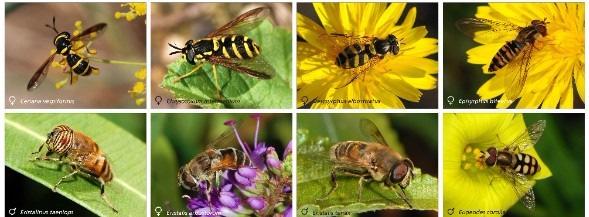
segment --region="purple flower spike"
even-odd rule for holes
[[[255,178],[257,175],[256,170],[254,168],[248,167],[243,167],[238,169],[238,174],[239,174],[244,177],[251,179]]]
[[[283,156],[283,160],[285,160],[288,154],[289,156],[292,152],[292,139],[288,144],[284,151]]]
[[[279,160],[276,152],[273,146],[266,149],[266,163],[269,167],[277,169],[280,169],[282,165],[281,161]]]
[[[261,210],[266,206],[265,203],[264,199],[260,197],[251,197],[247,199],[247,201],[251,208],[253,208],[255,210]]]
[[[235,135],[243,151],[244,150],[248,156],[251,156],[251,151],[247,144],[245,143],[244,143],[239,134],[236,127],[237,122],[234,120],[229,120],[224,122],[224,125],[229,126],[233,129]]]
[[[292,206],[289,205],[285,211],[284,213],[284,217],[292,217]]]
[[[226,121],[225,120],[224,125],[229,126],[234,126],[236,125],[236,121],[231,119]]]
[[[244,186],[250,186],[252,183],[252,181],[246,177],[243,176],[238,173],[233,173],[235,180],[236,181],[240,184]]]
[[[235,194],[232,192],[226,191],[228,192],[221,192],[219,197],[219,201],[225,206],[229,208],[234,209],[238,208],[239,204],[239,198],[235,197]]]
[[[261,116],[260,114],[254,114],[250,116],[252,117],[250,118],[256,119],[256,128],[254,138],[254,145],[258,143],[258,136],[259,128],[260,124]]]

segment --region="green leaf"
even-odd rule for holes
[[[69,174],[70,170],[67,166],[59,167],[57,163],[51,162],[29,161],[35,157],[30,153],[36,152],[41,144],[45,142],[47,133],[51,131],[56,125],[65,124],[76,130],[84,133],[95,141],[106,155],[114,175],[113,180],[106,185],[105,192],[108,198],[119,212],[118,216],[146,216],[146,144],[115,124],[95,114],[5,114],[5,149],[6,165],[12,169],[37,182],[49,188],[53,187],[61,177]],[[99,184],[95,181],[76,174],[71,181],[65,181],[57,188],[57,192],[100,216],[115,216],[115,214],[100,197]]]
[[[286,30],[280,28],[276,28],[268,21],[266,20],[257,27],[246,34],[261,46],[261,54],[266,61],[275,68],[276,73],[272,79],[267,80],[257,79],[242,73],[235,72],[222,66],[217,66],[217,72],[220,88],[225,99],[232,101],[218,101],[215,84],[215,78],[212,70],[212,66],[208,63],[198,70],[196,74],[185,78],[178,82],[173,82],[178,76],[188,73],[193,70],[195,66],[188,63],[183,59],[179,58],[168,66],[168,72],[164,77],[161,86],[171,91],[177,98],[182,99],[191,100],[198,106],[205,108],[287,108],[291,106],[292,91],[291,90],[291,68],[292,62],[291,33]],[[211,100],[215,102],[200,103],[199,103],[198,100]]]
[[[297,145],[297,195],[298,213],[302,215],[309,215],[319,211],[333,215],[348,215],[351,213],[356,213],[386,209],[410,209],[404,201],[395,193],[394,189],[387,187],[382,183],[376,182],[369,182],[364,184],[361,201],[357,201],[358,191],[358,177],[337,176],[338,188],[325,200],[316,200],[325,196],[331,187],[331,179],[330,175],[332,167],[328,161],[329,156],[326,152],[333,143],[326,137],[308,138],[309,131],[305,129],[299,129],[297,135],[299,143]],[[411,183],[405,190],[411,204],[415,210],[437,210],[437,201],[438,190],[436,178],[426,174],[421,174],[420,168],[415,168],[415,177]]]

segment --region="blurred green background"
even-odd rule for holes
[[[71,210],[77,216],[96,216],[85,208],[44,186],[43,185],[24,176],[5,166],[6,194],[6,210],[16,207],[20,209],[59,210]],[[107,114],[98,114],[102,117],[114,123],[132,134],[140,140],[145,142],[146,138],[146,118],[145,114],[125,114],[109,113]],[[31,150],[32,153],[37,150]],[[98,197],[94,199],[101,200]],[[51,129],[47,129],[48,133]]]
[[[151,156],[151,209],[152,215],[156,214],[153,210],[159,205],[164,211],[186,211],[186,204],[181,195],[190,193],[182,190],[177,183],[177,174],[178,168],[206,149],[208,144],[230,128],[223,124],[228,120],[235,120],[240,121],[239,134],[249,145],[253,144],[255,129],[255,121],[251,119],[249,114],[161,114],[154,113],[152,117],[151,132],[152,137]],[[291,139],[292,135],[292,129],[291,114],[271,114],[263,113],[260,127],[260,133],[258,140],[275,147],[280,157],[284,149]],[[235,144],[237,148],[240,144]]]
[[[388,143],[394,150],[399,152],[404,156],[410,158],[417,167],[422,169],[422,173],[426,173],[436,177],[438,173],[438,121],[437,114],[378,114],[374,113],[370,114],[303,114],[299,113],[297,119],[297,126],[298,130],[305,129],[309,130],[309,139],[313,140],[319,137],[329,137],[331,144],[341,141],[351,140],[372,141],[363,134],[359,126],[360,119],[368,119],[374,122],[382,133]],[[387,210],[385,211],[363,213],[357,216],[437,216],[437,212],[429,211],[413,211]],[[305,170],[308,168],[297,168],[297,170]]]
[[[443,23],[444,46],[443,55],[444,59],[443,61],[444,91],[443,102],[444,108],[495,108],[495,104],[459,104],[458,99],[469,100],[475,100],[480,98],[476,92],[483,84],[493,76],[492,74],[483,74],[482,69],[482,65],[475,65],[466,62],[467,58],[466,51],[480,45],[472,40],[472,39],[457,29],[456,23],[459,19],[464,18],[475,17],[476,10],[478,6],[484,6],[488,4],[476,3],[443,3],[444,16]],[[574,91],[574,108],[584,105],[577,93],[578,92]],[[452,104],[449,103],[448,99],[451,95],[454,99]],[[516,107],[517,101],[510,106],[510,108]],[[494,98],[499,99],[500,97]]]
[[[546,179],[537,181],[534,187],[534,191],[536,199],[535,217],[564,216],[577,217],[584,216],[584,157],[585,150],[584,145],[585,137],[584,114],[524,114],[524,120],[528,126],[538,120],[546,120],[547,124],[543,135],[534,147],[542,159],[551,170],[552,176]],[[521,203],[517,203],[505,216],[530,216],[532,215]]]

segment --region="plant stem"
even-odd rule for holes
[[[144,66],[147,64],[144,62],[134,62],[126,61],[114,60],[104,59],[96,58],[92,58],[92,60],[95,60],[103,63],[114,64],[132,65]]]

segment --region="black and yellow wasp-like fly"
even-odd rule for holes
[[[216,88],[220,96],[220,88],[216,71],[216,65],[220,65],[240,73],[244,73],[250,76],[260,79],[271,79],[275,73],[274,68],[268,63],[264,59],[261,54],[262,51],[259,45],[245,34],[257,26],[267,17],[269,9],[265,7],[260,7],[247,11],[216,30],[206,35],[204,38],[196,40],[188,40],[182,48],[169,43],[168,45],[177,50],[170,53],[170,55],[181,53],[186,61],[190,64],[195,66],[192,71],[178,77],[173,82],[177,82],[193,74],[207,62],[212,65]]]
[[[89,61],[76,53],[78,51],[88,47],[87,45],[98,36],[98,34],[103,32],[108,25],[105,23],[100,23],[92,26],[86,29],[79,34],[74,36],[68,32],[59,32],[55,26],[55,17],[53,17],[53,22],[52,26],[46,24],[45,26],[53,30],[57,34],[53,41],[56,51],[52,53],[44,63],[38,68],[29,81],[27,85],[27,90],[31,91],[39,86],[43,81],[47,75],[48,69],[56,55],[59,54],[64,56],[69,67],[70,79],[70,84],[73,84],[73,73],[83,76],[87,76],[99,69],[91,66],[90,65]],[[74,47],[77,41],[83,42],[83,46]]]
[[[507,41],[497,52],[492,59],[487,72],[495,72],[502,70],[506,73],[505,82],[505,97],[510,100],[514,100],[518,98],[525,84],[530,66],[530,62],[535,44],[537,40],[548,35],[547,24],[546,20],[532,20],[530,25],[523,27],[510,23],[480,18],[465,18],[460,20],[456,23],[459,30],[474,38],[475,35],[491,40],[499,37],[498,34],[512,34],[516,37],[511,41]]]

